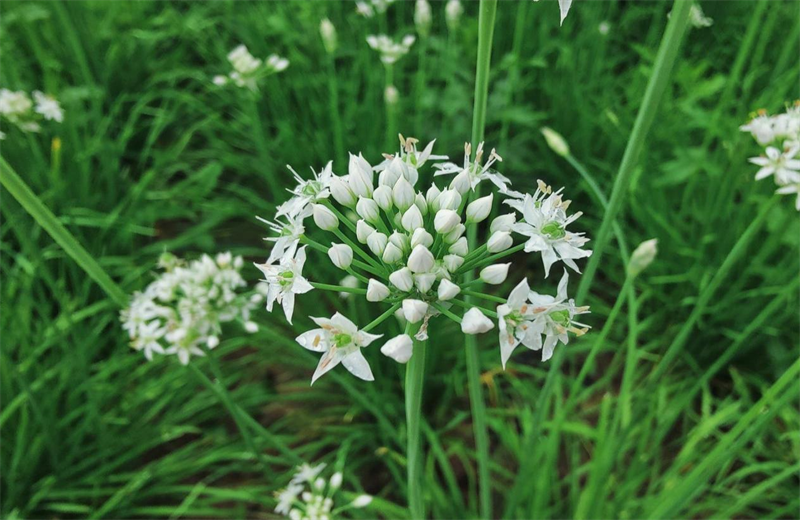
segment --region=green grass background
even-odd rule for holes
[[[798,96],[799,4],[795,1],[704,2],[713,27],[689,31],[627,194],[624,208],[589,295],[591,333],[571,343],[554,376],[536,353],[518,352],[504,373],[494,333],[478,338],[489,418],[494,515],[519,518],[797,517],[800,513],[800,465],[798,260],[800,221],[790,198],[774,200],[771,182],[753,182],[755,167],[745,162],[760,149],[739,127],[757,107],[775,111]],[[263,261],[268,251],[256,215],[270,217],[292,182],[286,163],[305,173],[334,159],[334,172],[345,173],[331,106],[341,114],[343,148],[374,159],[391,150],[383,101],[384,71],[364,37],[384,30],[395,36],[413,33],[413,3],[397,2],[382,17],[359,18],[352,2],[4,2],[0,5],[0,87],[56,93],[66,110],[65,122],[30,136],[4,125],[3,157],[119,284],[130,293],[146,286],[158,255],[165,250],[189,257],[225,250]],[[259,424],[249,424],[268,465],[260,465],[216,396],[172,357],[149,362],[128,348],[115,305],[4,190],[2,194],[2,348],[0,352],[0,515],[4,518],[272,518],[273,491],[287,484],[295,461],[345,461],[345,489],[377,495],[372,506],[353,517],[406,516],[405,445],[402,368],[373,351],[370,360],[377,380],[369,385],[337,370],[309,389],[315,359],[292,339],[312,325],[307,315],[330,315],[335,307],[365,323],[378,314],[362,301],[342,301],[333,293],[299,298],[294,329],[278,314],[256,313],[262,331],[247,337],[232,327],[217,356],[233,399]],[[561,29],[555,2],[499,2],[485,138],[504,158],[500,170],[524,189],[540,178],[565,190],[583,216],[576,228],[594,236],[636,114],[671,7],[667,2],[577,2]],[[395,82],[401,94],[397,128],[458,159],[470,134],[478,3],[467,2],[459,30],[447,33],[443,3],[433,2],[433,34],[396,65]],[[454,324],[443,322],[432,331],[423,403],[426,452],[423,489],[430,513],[438,519],[478,516],[476,470],[462,340]],[[229,71],[225,54],[240,42],[261,58],[276,52],[292,61],[287,71],[264,80],[259,97],[211,85],[211,76]],[[659,239],[659,258],[623,293],[625,251],[654,236]],[[563,134],[590,177],[550,151],[538,131],[545,124]],[[503,293],[525,274],[541,290],[554,290],[537,259],[519,257]],[[332,62],[325,53],[317,29],[324,15],[339,29],[339,48]],[[336,283],[342,274],[321,256],[311,262],[316,280]],[[584,380],[575,379],[594,345],[599,351]],[[611,23],[607,37],[597,31],[602,20]],[[633,385],[620,388],[626,366]],[[258,272],[248,265],[245,276],[254,283]],[[210,376],[207,360],[195,361]]]

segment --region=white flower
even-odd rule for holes
[[[288,59],[272,54],[267,58],[266,63],[267,68],[275,72],[280,72],[284,70],[288,67],[290,63]]]
[[[343,480],[343,474],[340,472],[335,472],[331,477],[329,483],[330,487],[335,490],[339,489],[341,487]]]
[[[379,52],[381,61],[388,66],[395,63],[398,59],[407,54],[415,40],[414,36],[408,35],[403,38],[401,42],[395,42],[386,35],[371,35],[366,38],[368,45],[373,49]]]
[[[393,206],[393,197],[392,188],[386,185],[380,185],[374,190],[373,195],[373,199],[381,209],[387,212],[391,210]]]
[[[383,261],[388,264],[392,264],[398,262],[402,259],[403,255],[402,250],[393,243],[390,242],[385,248],[382,257]]]
[[[337,38],[336,29],[329,19],[325,18],[320,21],[320,33],[325,49],[328,54],[332,54],[336,51],[337,45]]]
[[[504,264],[498,264],[487,266],[480,271],[480,279],[486,283],[494,285],[498,285],[504,282],[508,274],[508,271],[511,263]]]
[[[497,231],[492,234],[487,242],[487,251],[490,253],[496,253],[504,251],[511,247],[513,244],[513,240],[510,233],[506,231]]]
[[[574,321],[574,316],[588,312],[588,307],[576,307],[573,300],[568,300],[567,294],[568,274],[564,269],[564,275],[559,283],[557,296],[541,295],[533,291],[529,292],[529,299],[533,309],[534,318],[525,334],[532,334],[531,339],[523,344],[534,350],[543,348],[542,360],[547,361],[551,356],[558,341],[566,345],[569,341],[568,332],[572,332],[578,336],[582,335],[588,330],[588,326]]]
[[[693,3],[690,8],[690,22],[694,28],[705,28],[709,27],[713,24],[713,20],[705,15],[701,8],[697,3]]]
[[[384,96],[384,100],[387,105],[396,105],[399,101],[400,94],[397,88],[393,85],[389,85],[385,87]]]
[[[356,235],[359,242],[363,244],[367,244],[369,237],[377,231],[362,219],[357,221],[356,226]]]
[[[355,205],[356,201],[356,196],[350,188],[346,177],[342,178],[334,175],[331,179],[330,188],[331,195],[335,201],[344,206],[351,207]]]
[[[454,228],[443,236],[443,240],[445,244],[453,244],[461,238],[464,233],[466,229],[465,225],[461,224],[457,224],[455,228]]]
[[[405,177],[401,176],[395,183],[392,189],[393,199],[394,205],[402,212],[404,212],[413,206],[414,204],[416,194],[411,184]]]
[[[473,334],[471,335],[484,333],[494,328],[494,324],[477,308],[473,307],[463,315],[461,327],[464,334]]]
[[[372,502],[373,498],[372,496],[364,494],[357,496],[351,504],[355,508],[363,508],[367,506]]]
[[[289,166],[287,166],[294,176],[298,184],[291,192],[294,196],[279,206],[276,213],[276,217],[287,216],[291,218],[295,218],[302,214],[310,204],[329,197],[330,193],[330,183],[333,177],[332,166],[332,162],[328,162],[324,169],[318,173],[312,169],[313,179],[305,180],[301,177]]]
[[[412,251],[408,259],[407,265],[412,273],[427,273],[433,268],[435,261],[433,254],[423,245],[417,245]]]
[[[371,5],[366,2],[362,1],[356,1],[356,12],[362,16],[366,18],[372,18],[374,15],[374,11]]]
[[[452,254],[448,254],[443,257],[443,262],[445,266],[448,271],[453,272],[457,271],[464,263],[464,258],[460,256]]]
[[[459,215],[456,211],[449,209],[440,209],[436,214],[434,218],[434,229],[441,234],[446,234],[450,232],[459,225],[461,220]]]
[[[783,185],[791,183],[800,183],[800,160],[794,159],[800,149],[800,145],[796,145],[782,153],[776,147],[767,147],[765,151],[767,157],[759,157],[748,159],[751,163],[761,166],[755,177],[756,180],[761,180],[771,175],[775,175],[775,182],[779,185]]]
[[[423,217],[419,209],[416,205],[412,205],[408,210],[406,210],[402,217],[401,222],[406,231],[411,233],[423,227]]]
[[[300,335],[296,340],[300,345],[309,350],[324,353],[312,378],[311,384],[340,363],[344,365],[346,369],[358,378],[368,381],[375,380],[368,363],[361,352],[361,348],[365,347],[382,336],[375,335],[360,331],[354,323],[337,312],[332,318],[311,318],[320,328],[311,330]]]
[[[459,208],[462,201],[462,196],[458,191],[451,189],[446,189],[439,194],[436,198],[434,208],[436,211],[444,209],[452,210],[456,210]]]
[[[387,246],[388,242],[388,237],[383,233],[375,231],[367,237],[367,245],[371,252],[378,257],[382,257]]]
[[[589,240],[580,233],[574,233],[567,231],[566,227],[581,216],[581,211],[568,217],[566,213],[569,202],[563,201],[560,192],[550,193],[550,188],[541,183],[534,196],[526,194],[522,201],[509,199],[504,201],[522,212],[524,220],[513,225],[514,231],[528,237],[524,248],[525,252],[541,252],[545,271],[545,277],[549,276],[549,271],[552,264],[560,260],[575,271],[580,272],[574,260],[591,256],[591,251],[580,249]]]
[[[445,7],[445,12],[446,22],[449,30],[454,31],[458,26],[460,18],[463,13],[463,8],[459,0],[448,0]]]
[[[641,243],[632,253],[628,265],[628,273],[630,277],[635,277],[651,264],[655,258],[657,253],[657,239],[651,239]]]
[[[428,309],[428,305],[426,302],[416,299],[405,299],[402,303],[403,313],[407,321],[411,323],[416,323],[422,320],[425,316]]]
[[[389,296],[390,292],[389,288],[384,284],[374,279],[369,279],[367,289],[366,297],[367,301],[374,302],[379,302],[385,300]]]
[[[470,160],[472,147],[468,142],[465,146],[465,150],[463,166],[460,166],[453,163],[447,163],[434,165],[439,170],[433,175],[437,176],[451,174],[463,174],[469,179],[470,187],[474,190],[477,185],[483,180],[488,180],[494,184],[502,193],[506,193],[510,184],[510,180],[506,177],[491,169],[495,162],[502,161],[502,158],[498,155],[494,149],[490,153],[489,157],[485,165],[481,166],[483,151],[483,143],[480,143],[476,152],[474,161]]]
[[[773,119],[767,115],[765,111],[760,111],[758,115],[751,120],[748,124],[740,126],[740,130],[750,132],[754,139],[762,146],[771,143],[775,138],[775,133],[773,127]]]
[[[448,252],[464,257],[469,253],[469,249],[468,244],[466,237],[460,237],[456,242],[449,246]]]
[[[43,116],[47,120],[55,121],[59,123],[63,122],[63,111],[58,101],[53,96],[46,95],[39,91],[33,91],[33,97],[36,103],[35,112]]]
[[[459,286],[446,279],[442,279],[439,284],[437,292],[438,299],[442,301],[450,300],[459,294],[461,290]]]
[[[413,351],[413,341],[410,336],[406,334],[402,334],[391,339],[384,344],[380,349],[383,354],[402,364],[407,363],[412,355]]]
[[[468,204],[466,209],[467,219],[467,223],[479,223],[486,219],[491,211],[493,198],[493,194],[491,192],[489,195],[479,198]]]
[[[419,274],[414,274],[414,283],[418,290],[422,293],[427,293],[431,289],[437,278],[437,275],[434,273],[423,273]]]
[[[304,463],[297,467],[297,470],[291,481],[292,484],[299,484],[304,482],[313,483],[324,469],[327,465],[325,463],[321,463],[315,466],[312,466],[306,463]]]
[[[259,219],[270,227],[279,236],[266,238],[265,240],[274,242],[270,255],[266,263],[271,263],[285,256],[293,257],[301,237],[305,231],[304,227],[302,222],[311,211],[310,207],[296,217],[285,216],[286,224],[280,221],[270,222],[263,219]]]
[[[413,287],[414,283],[412,273],[408,267],[404,267],[388,275],[390,282],[402,292],[409,292]]]
[[[298,496],[303,490],[302,486],[298,484],[290,484],[287,488],[277,493],[278,503],[274,511],[279,514],[288,515],[291,508]]]
[[[353,260],[353,251],[351,247],[345,244],[339,244],[333,243],[328,251],[328,256],[333,264],[340,269],[347,270],[350,266]]]
[[[523,279],[512,291],[509,296],[506,304],[499,305],[497,309],[499,332],[499,339],[502,365],[505,369],[508,360],[516,347],[521,343],[533,350],[539,350],[541,346],[540,333],[531,328],[535,317],[534,307],[527,301],[530,291],[527,279]]]
[[[423,228],[421,227],[413,232],[410,242],[410,245],[412,248],[418,245],[422,245],[430,249],[434,241],[433,236]]]
[[[562,157],[567,157],[570,153],[569,146],[561,135],[548,127],[542,127],[541,131],[549,147],[557,154]]]
[[[501,215],[495,218],[490,225],[490,232],[495,233],[499,231],[505,231],[507,232],[512,230],[513,226],[516,222],[516,214],[512,213]]]
[[[558,0],[560,13],[560,24],[563,25],[563,22],[567,15],[571,7],[572,0]]]
[[[353,193],[359,197],[368,198],[372,197],[374,178],[372,167],[360,154],[356,156],[351,153],[349,156],[348,181],[349,186]]]
[[[302,271],[306,258],[306,246],[298,250],[294,257],[285,256],[281,258],[279,264],[275,265],[270,262],[263,264],[254,264],[263,273],[265,282],[270,285],[266,300],[266,310],[272,312],[273,306],[276,301],[282,305],[287,321],[291,324],[295,298],[295,294],[305,294],[314,288],[309,283],[302,275]]]
[[[425,196],[420,192],[418,192],[415,197],[415,201],[414,203],[419,209],[422,215],[424,216],[428,214],[428,205]]]
[[[427,37],[430,31],[432,20],[431,7],[427,0],[417,0],[415,6],[414,20],[418,33],[423,37]]]
[[[351,288],[359,288],[359,279],[352,275],[348,275],[341,279],[339,283],[342,287]],[[353,294],[349,292],[342,291],[338,293],[341,299],[347,299],[352,298]]]
[[[322,230],[331,231],[338,228],[339,224],[339,221],[336,215],[326,206],[319,204],[312,204],[313,219],[316,225]]]
[[[373,199],[360,197],[356,206],[356,211],[359,216],[371,224],[376,224],[381,220],[380,215],[380,210],[377,204]]]
[[[611,28],[611,24],[607,21],[603,21],[598,24],[598,32],[603,36],[607,36],[609,33]]]

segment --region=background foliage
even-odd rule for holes
[[[790,199],[772,200],[771,183],[756,183],[746,159],[759,150],[738,128],[757,107],[775,111],[797,96],[798,3],[761,0],[757,2],[710,2],[702,7],[716,24],[689,32],[618,221],[620,242],[611,242],[589,297],[591,333],[570,345],[564,362],[545,386],[550,366],[533,353],[518,353],[505,373],[500,367],[496,335],[479,338],[490,425],[495,514],[513,517],[795,517],[799,514],[798,315],[798,218]],[[413,33],[413,3],[397,2],[383,16],[363,20],[350,2],[6,2],[0,6],[0,86],[56,93],[66,109],[65,123],[32,136],[7,128],[1,154],[120,285],[131,292],[147,285],[157,256],[165,249],[187,257],[228,249],[255,261],[266,257],[265,229],[253,216],[269,216],[285,195],[270,183],[291,186],[287,163],[303,173],[334,158],[334,172],[347,167],[336,145],[329,93],[336,88],[345,149],[374,158],[397,147],[386,139],[383,67],[363,39],[384,29],[395,36]],[[381,498],[360,515],[398,517],[406,514],[402,368],[380,356],[371,356],[376,383],[366,384],[339,370],[309,389],[315,358],[294,344],[295,334],[311,327],[307,315],[329,315],[336,306],[353,316],[375,315],[362,301],[342,301],[332,293],[299,299],[294,329],[279,314],[257,313],[262,329],[256,337],[233,335],[219,347],[223,371],[234,400],[263,426],[251,425],[270,467],[260,466],[216,397],[171,357],[148,363],[127,347],[115,306],[4,191],[2,211],[1,485],[3,518],[86,517],[271,517],[274,490],[285,485],[295,462],[346,459],[346,489],[364,490]],[[505,158],[500,171],[527,188],[539,177],[566,190],[584,215],[578,226],[593,236],[646,84],[670,5],[663,2],[577,2],[561,29],[554,2],[500,2],[490,88],[487,140]],[[433,34],[396,65],[395,82],[400,92],[399,129],[458,159],[470,131],[478,5],[467,2],[459,30],[447,32],[442,3],[433,3]],[[463,350],[449,323],[433,332],[424,398],[425,496],[435,518],[476,517],[477,489]],[[228,71],[225,54],[240,42],[261,58],[273,52],[290,58],[289,70],[265,80],[260,96],[212,86],[210,77]],[[623,252],[652,237],[659,238],[660,255],[614,312],[624,279]],[[548,149],[538,129],[545,124],[564,134],[588,179]],[[317,32],[324,15],[339,29],[339,50],[330,62]],[[320,256],[310,264],[319,280],[338,280],[342,274]],[[511,282],[529,273],[541,281],[540,264],[515,265]],[[600,352],[582,380],[576,378],[596,341]],[[633,388],[620,386],[625,368],[632,371]],[[611,26],[607,36],[597,30],[603,20]]]

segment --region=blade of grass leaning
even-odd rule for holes
[[[621,209],[629,186],[630,180],[637,163],[649,130],[656,115],[661,98],[669,82],[673,66],[676,60],[682,39],[688,25],[692,0],[675,0],[670,18],[656,57],[652,75],[649,81],[617,174],[613,186],[608,206],[595,239],[593,253],[588,262],[579,286],[575,299],[579,302],[585,301],[604,250],[610,238],[610,234],[617,215]]]

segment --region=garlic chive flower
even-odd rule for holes
[[[470,157],[471,146],[466,145],[464,165],[455,167],[443,162],[447,157],[433,154],[433,141],[420,150],[417,139],[400,136],[400,151],[384,155],[384,160],[373,167],[361,154],[350,154],[346,176],[335,176],[331,162],[310,180],[296,175],[297,187],[291,190],[292,198],[279,206],[273,230],[278,234],[268,261],[268,302],[293,303],[295,295],[313,289],[334,291],[369,301],[376,317],[363,329],[338,312],[331,318],[313,318],[319,327],[296,337],[301,346],[323,354],[311,383],[339,363],[361,379],[372,381],[372,373],[366,360],[373,352],[361,350],[381,336],[371,332],[387,319],[401,319],[401,323],[419,326],[413,337],[424,341],[430,320],[453,319],[465,334],[481,334],[498,326],[535,347],[535,336],[527,336],[525,319],[513,327],[501,312],[495,313],[480,305],[466,305],[465,296],[497,302],[499,298],[480,291],[504,284],[512,268],[512,254],[525,259],[524,253],[542,257],[546,276],[553,262],[561,261],[577,271],[577,261],[591,253],[580,248],[588,240],[583,234],[566,229],[580,214],[568,215],[569,203],[542,182],[533,195],[513,191],[509,179],[491,169],[500,157],[493,151],[484,164],[482,143],[477,144],[475,157]],[[530,315],[538,333],[564,341],[560,326],[568,331],[583,330],[571,321],[572,314],[584,312],[559,294],[559,302],[550,301],[545,309]],[[302,269],[306,253],[324,258],[364,283],[356,287],[304,280]],[[382,353],[403,363],[413,355],[411,333],[407,337],[386,340]],[[422,185],[420,180],[432,170],[439,175],[454,174],[461,179],[442,189],[434,184]],[[518,212],[501,215],[484,224],[500,199]],[[485,197],[476,198],[472,190],[482,180],[491,181]],[[487,233],[471,245],[466,232],[471,225]],[[569,323],[558,312],[565,310],[570,317]],[[523,295],[523,301],[532,298],[532,292]],[[475,280],[467,273],[480,273]]]
[[[335,472],[328,480],[321,476],[326,467],[325,463],[314,466],[305,463],[296,468],[296,472],[286,488],[274,492],[277,503],[274,512],[294,520],[329,520],[339,516],[337,512],[352,508],[365,508],[372,502],[372,496],[363,494],[358,496],[348,504],[341,504],[335,509],[337,495],[342,485],[343,477],[341,472]]]
[[[326,52],[331,55],[335,53],[337,46],[337,35],[335,27],[329,19],[326,18],[320,21],[320,33]]]
[[[430,32],[432,21],[431,4],[426,0],[416,0],[415,7],[414,20],[417,31],[422,38],[426,38]]]
[[[746,125],[741,126],[740,130],[750,133],[760,146],[764,146],[764,153],[760,156],[749,159],[750,162],[760,167],[755,176],[756,181],[772,177],[777,187],[776,194],[797,194],[796,209],[800,212],[800,158],[798,154],[800,150],[800,101],[796,101],[793,105],[786,108],[785,112],[774,116],[769,116],[765,110],[759,110]]]
[[[379,53],[381,61],[386,65],[392,65],[399,59],[408,53],[415,40],[414,35],[406,35],[400,42],[396,42],[386,35],[371,35],[366,38],[367,43],[371,48]]]
[[[222,331],[221,323],[241,320],[249,333],[259,329],[250,319],[250,313],[266,296],[266,285],[259,284],[255,293],[249,296],[243,291],[246,284],[240,273],[243,263],[242,257],[235,257],[230,253],[220,253],[214,259],[206,255],[188,263],[166,252],[159,261],[159,266],[165,271],[143,291],[134,294],[128,307],[121,312],[120,317],[123,329],[128,333],[132,348],[143,353],[148,360],[153,360],[154,354],[176,355],[182,364],[187,364],[191,356],[204,356],[204,348],[214,349],[219,343]]]
[[[54,97],[38,91],[33,91],[33,100],[25,91],[11,91],[5,88],[0,90],[0,118],[4,119],[26,133],[35,133],[41,130],[41,121],[52,121],[58,123],[63,122],[64,112],[60,104]]]
[[[215,85],[222,86],[232,83],[237,87],[246,88],[254,92],[258,91],[258,81],[264,77],[284,70],[290,65],[288,60],[273,54],[268,57],[266,61],[253,57],[245,45],[240,45],[229,52],[227,58],[233,70],[227,76],[217,75],[211,80]]]

